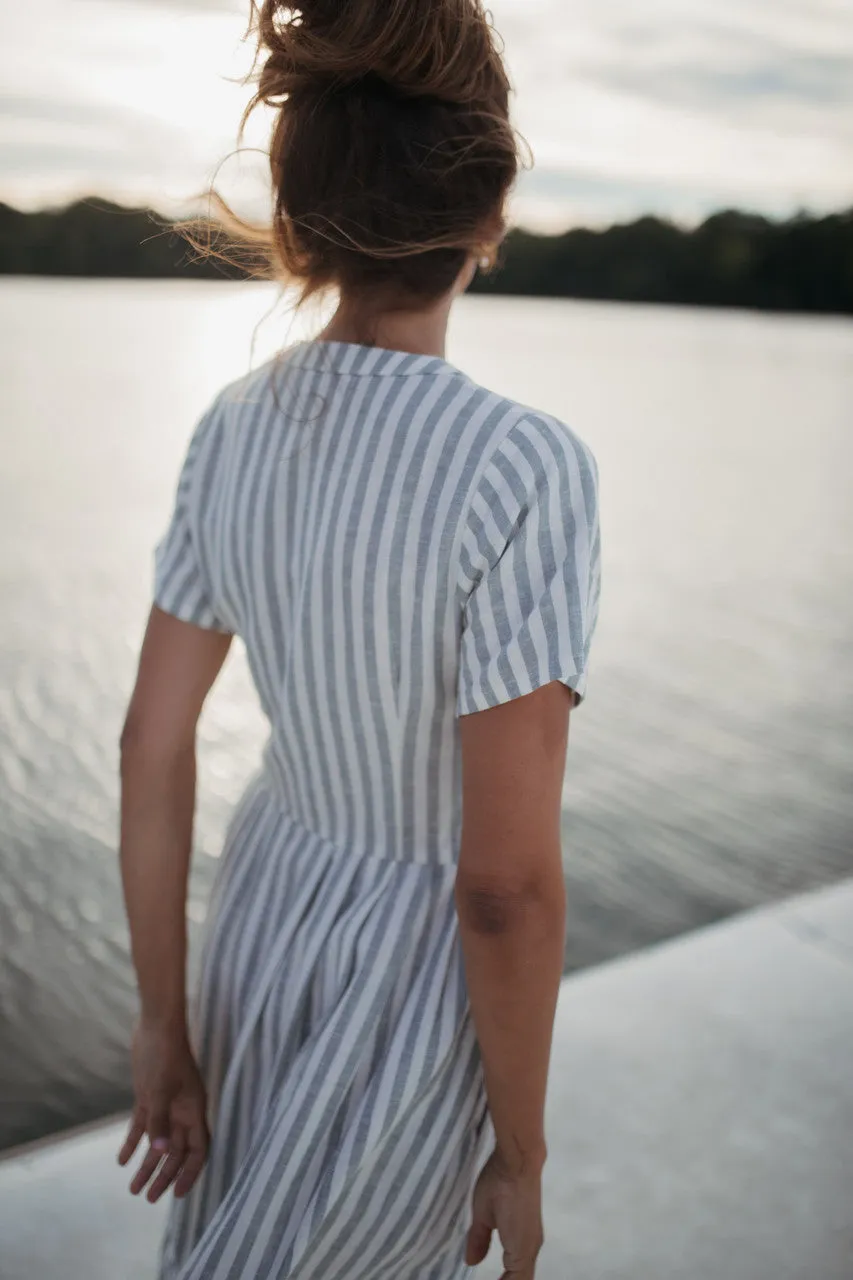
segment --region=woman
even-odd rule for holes
[[[298,12],[268,0],[254,13],[262,57],[257,99],[277,107],[270,157],[276,207],[271,242],[276,270],[308,293],[334,289],[340,305],[325,330],[221,391],[195,429],[182,470],[172,522],[157,551],[154,599],[122,740],[122,872],[142,1007],[132,1049],[136,1105],[121,1163],[148,1141],[131,1189],[153,1200],[175,1190],[160,1267],[165,1280],[459,1280],[485,1257],[497,1229],[507,1276],[531,1280],[540,1246],[545,1091],[554,1011],[563,962],[565,906],[559,822],[570,709],[583,699],[601,582],[596,460],[568,426],[478,386],[444,358],[450,305],[498,243],[517,160],[504,68],[478,0],[304,0]],[[241,636],[271,731],[262,764],[229,825],[207,929],[199,990],[188,1029],[184,987],[186,882],[193,823],[196,721],[235,634]]]

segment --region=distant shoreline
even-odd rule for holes
[[[690,231],[651,215],[599,231],[579,228],[555,235],[538,234],[518,228],[510,231],[495,272],[475,278],[471,293],[751,309],[812,314],[853,315],[853,208],[821,217],[803,214],[781,222],[734,210],[718,212]],[[125,208],[94,197],[60,208],[26,213],[0,202],[0,275],[132,279],[247,279],[250,273],[216,259],[199,259],[169,220],[148,209]]]

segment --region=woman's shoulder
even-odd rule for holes
[[[496,392],[468,378],[469,383],[488,399],[491,418],[495,425],[484,469],[506,466],[511,460],[536,459],[542,466],[549,467],[556,465],[563,469],[567,466],[584,474],[591,474],[593,481],[598,482],[598,466],[596,457],[588,441],[573,425],[551,413]]]
[[[589,443],[576,428],[560,418],[529,406],[521,406],[522,413],[514,430],[514,438],[522,438],[546,460],[552,457],[564,457],[572,464],[584,470],[591,470],[597,479],[598,470],[595,455]]]

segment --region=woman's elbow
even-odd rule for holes
[[[153,718],[131,707],[126,716],[119,737],[119,755],[122,771],[140,763],[173,765],[185,758],[193,756],[195,747],[195,728],[189,729],[183,726],[167,725],[160,724]]]

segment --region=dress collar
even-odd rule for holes
[[[286,355],[288,365],[332,374],[398,376],[452,372],[452,367],[441,357],[400,351],[351,343],[315,339],[295,344]]]

